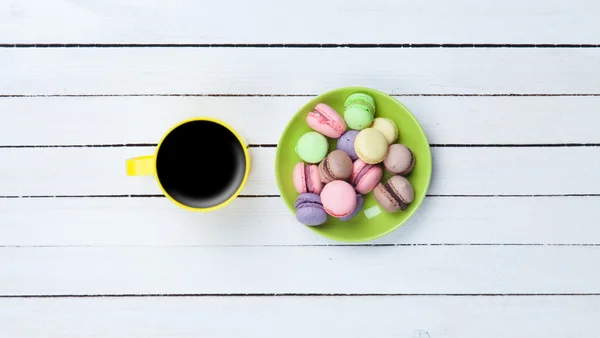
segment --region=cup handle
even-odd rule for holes
[[[126,164],[126,171],[128,176],[147,176],[152,175],[156,172],[155,165],[155,155],[150,155],[148,156],[144,156],[127,159]]]

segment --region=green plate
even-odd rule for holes
[[[298,139],[305,133],[311,130],[305,120],[308,113],[319,103],[327,103],[342,115],[344,110],[344,102],[349,95],[358,92],[362,92],[371,95],[376,103],[376,117],[385,117],[394,121],[400,130],[400,136],[398,142],[407,145],[413,152],[416,159],[416,165],[412,171],[407,177],[413,185],[415,192],[415,198],[407,210],[394,213],[389,213],[379,207],[371,193],[365,195],[365,204],[362,212],[349,221],[343,222],[330,216],[325,224],[315,227],[305,226],[321,235],[334,240],[345,242],[363,242],[372,240],[390,233],[398,228],[412,216],[424,200],[429,186],[432,170],[432,162],[429,144],[426,136],[422,128],[410,111],[399,102],[387,94],[373,89],[361,87],[347,87],[330,91],[319,96],[306,103],[295,115],[291,120],[284,131],[278,143],[275,163],[276,177],[281,196],[291,211],[295,213],[294,203],[298,195],[293,185],[292,175],[294,166],[301,160],[294,150]],[[330,151],[336,149],[336,140],[330,139]],[[384,180],[388,179],[391,175],[384,170]]]

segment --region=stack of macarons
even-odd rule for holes
[[[397,142],[399,135],[399,129],[392,120],[381,117],[375,118],[376,106],[372,97],[363,93],[354,93],[345,100],[343,117],[331,107],[320,102],[306,118],[307,123],[314,131],[308,132],[301,136],[296,147],[296,152],[303,161],[295,166],[293,173],[294,186],[299,195],[295,204],[297,220],[304,225],[315,226],[325,223],[329,215],[344,221],[351,219],[359,213],[364,203],[363,194],[371,193],[384,210],[391,212],[406,209],[415,196],[411,183],[403,176],[410,173],[415,165],[415,156],[409,148]],[[337,139],[337,149],[330,152],[328,138]],[[383,170],[382,165],[393,177],[382,183]]]

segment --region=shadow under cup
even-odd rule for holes
[[[156,174],[159,182],[166,194],[179,203],[192,208],[210,208],[218,206],[226,202],[235,195],[244,182],[248,162],[243,144],[233,132],[221,124],[207,120],[193,120],[180,125],[171,131],[163,140],[159,146],[156,157]]]

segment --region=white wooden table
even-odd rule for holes
[[[399,338],[594,337],[600,336],[600,57],[600,2],[588,0],[420,1],[373,0],[231,1],[3,0],[0,11],[0,337],[395,337]],[[279,197],[273,174],[275,147],[281,132],[297,108],[316,94],[345,85],[366,85],[395,95],[419,118],[432,144],[434,174],[428,197],[414,219],[391,235],[365,245],[344,245],[326,240],[297,224]],[[169,126],[191,116],[217,116],[235,126],[252,145],[253,169],[243,195],[223,210],[205,215],[186,212],[167,202],[151,177],[125,177],[124,159],[149,153]]]

